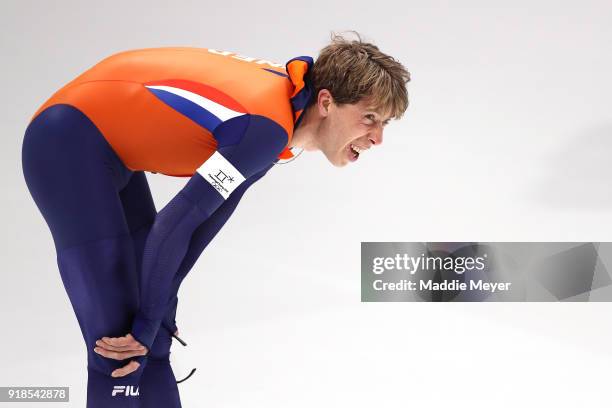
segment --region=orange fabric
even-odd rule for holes
[[[286,147],[281,153],[278,157],[280,159],[289,159],[294,157],[293,153],[290,151],[288,147]]]
[[[290,95],[293,97],[299,93],[303,88],[305,84],[303,78],[307,70],[308,66],[306,62],[299,60],[294,60],[289,64],[288,69],[288,74],[295,86],[294,92]]]
[[[267,68],[285,74],[285,70],[262,60],[246,61],[230,53],[221,54],[202,48],[180,47],[166,47],[134,50],[117,53],[99,62],[59,90],[37,110],[32,119],[47,107],[60,103],[70,104],[84,112],[100,130],[126,166],[132,170],[144,170],[176,176],[192,176],[196,170],[216,149],[216,140],[208,131],[155,97],[143,84],[155,81],[174,79],[197,82],[218,89],[238,102],[249,113],[268,117],[284,128],[290,142],[293,132],[295,118],[289,100],[304,86],[299,77],[305,72],[305,64],[291,64],[290,79],[266,71]],[[287,148],[281,155],[292,155]]]

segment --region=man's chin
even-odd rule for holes
[[[330,157],[329,155],[325,154],[327,160],[335,167],[345,167],[349,162],[348,160],[344,159],[338,155],[336,156],[332,156]]]
[[[336,157],[332,160],[329,160],[332,165],[339,168],[341,167],[345,167],[350,162],[346,159],[341,157]]]

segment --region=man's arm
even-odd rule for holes
[[[246,180],[270,165],[278,156],[287,144],[287,132],[275,122],[262,116],[251,115],[242,137],[236,143],[219,147],[210,158],[206,160],[185,186],[157,215],[149,234],[144,248],[140,287],[140,308],[134,320],[131,333],[139,342],[150,349],[165,313],[171,291],[172,282],[186,254],[194,231],[203,223],[230,197],[234,190]]]
[[[170,298],[164,318],[162,323],[174,334],[177,330],[175,318],[178,299],[177,294],[182,281],[195,264],[200,255],[225,224],[232,214],[237,206],[246,190],[253,184],[264,176],[273,165],[271,164],[242,183],[218,209],[205,221],[196,229],[192,236],[188,249],[176,274],[172,282]]]

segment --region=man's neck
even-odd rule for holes
[[[293,135],[288,147],[298,147],[308,151],[318,150],[318,142],[317,137],[320,120],[316,114],[315,106],[309,106],[302,114],[303,116],[298,127],[294,129]]]

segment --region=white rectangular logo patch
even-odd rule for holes
[[[221,194],[226,199],[228,198],[232,191],[242,183],[245,179],[245,177],[222,155],[219,152],[215,151],[212,156],[203,163],[196,171]]]

